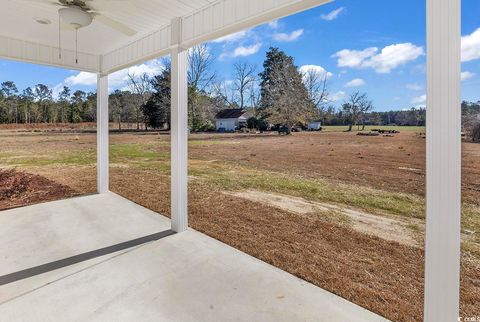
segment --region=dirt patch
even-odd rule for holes
[[[406,223],[399,219],[395,219],[373,215],[362,211],[346,208],[331,204],[309,201],[302,198],[258,191],[249,190],[240,192],[230,192],[226,194],[245,199],[299,214],[312,214],[330,217],[333,212],[348,217],[351,227],[356,231],[381,238],[386,240],[398,242],[405,245],[418,246],[416,239],[409,230],[405,228]]]
[[[8,170],[0,170],[0,209],[6,209],[48,201],[58,200],[72,197],[79,194],[69,187],[52,181],[41,176],[17,171],[12,169]]]

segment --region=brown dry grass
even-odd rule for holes
[[[295,214],[261,204],[219,194],[194,181],[190,183],[189,199],[189,220],[191,227],[238,249],[295,275],[394,321],[422,321],[423,311],[423,250],[359,233],[346,227],[328,222],[319,217]],[[112,169],[112,189],[122,195],[160,213],[169,215],[169,178],[150,171],[134,171],[127,169]],[[478,304],[480,300],[480,267],[477,261],[465,257],[462,262],[462,304],[461,311],[463,316],[473,316],[478,313]]]
[[[359,233],[340,223],[333,223],[318,216],[295,214],[258,203],[235,198],[222,194],[198,179],[192,179],[190,183],[189,217],[192,227],[230,245],[395,321],[417,321],[422,319],[423,295],[423,250]],[[420,196],[424,194],[425,154],[425,141],[411,134],[402,134],[392,138],[368,138],[342,133],[309,133],[280,138],[274,136],[194,135],[190,151],[192,163],[200,165],[206,162],[240,166],[251,169],[284,172],[300,178],[322,178],[331,182],[354,183],[364,187],[371,187],[388,191],[413,193]],[[111,190],[164,215],[170,215],[169,178],[154,170],[135,168],[120,163],[111,166]],[[32,154],[48,151],[83,151],[94,148],[95,137],[91,135],[15,135],[1,137],[5,143],[0,152],[11,155],[25,153]],[[53,181],[72,187],[78,193],[94,193],[96,184],[94,165],[49,165],[43,166],[28,165],[28,171],[42,175]],[[461,308],[463,316],[477,316],[480,300],[480,269],[478,259],[464,256],[462,260]],[[463,144],[463,188],[464,200],[478,205],[480,198],[480,167],[478,162],[480,155],[480,145]],[[168,136],[143,134],[111,135],[112,144],[156,146],[155,152],[168,153]]]
[[[425,195],[425,140],[413,133],[407,132],[391,137],[366,137],[358,136],[353,133],[296,133],[290,137],[268,136],[253,137],[245,136],[222,137],[217,135],[196,135],[194,140],[204,141],[213,140],[229,141],[229,144],[217,144],[214,149],[208,144],[200,144],[190,151],[190,158],[198,160],[214,160],[272,171],[288,172],[309,178],[323,178],[336,181],[352,183],[384,190],[405,193],[414,193],[421,196]],[[462,197],[465,202],[480,204],[480,144],[462,143]]]

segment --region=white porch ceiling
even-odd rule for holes
[[[132,37],[127,36],[94,20],[90,26],[79,30],[78,46],[80,51],[91,54],[102,55],[144,36],[161,27],[169,24],[173,18],[184,16],[210,4],[217,0],[102,0],[86,0],[85,2],[94,6],[108,7],[112,8],[104,11],[106,16],[119,22],[137,31],[136,35]],[[12,38],[34,42],[54,47],[58,47],[58,10],[60,6],[53,5],[51,0],[33,2],[25,0],[4,0],[1,5],[0,16],[0,34]],[[74,49],[74,30],[64,30],[62,34],[62,47],[72,50]],[[35,18],[49,19],[52,23],[48,25],[43,25],[36,22]]]
[[[99,73],[109,73],[157,57],[168,54],[174,45],[187,47],[248,28],[332,1],[330,0],[83,0],[92,7],[100,8],[102,15],[119,22],[136,31],[135,36],[127,36],[95,20],[90,26],[80,29],[78,35],[78,63],[74,55],[75,41],[74,31],[62,30],[62,58],[59,54],[58,9],[62,7],[52,4],[59,0],[2,0],[0,4],[0,58],[4,58]],[[52,22],[46,25],[40,24],[35,19],[47,19]],[[172,41],[172,33],[179,30],[178,39]],[[172,27],[172,21],[177,22]]]

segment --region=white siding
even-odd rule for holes
[[[57,48],[32,42],[0,36],[0,58],[8,59],[45,65],[84,71],[95,73],[100,72],[100,64],[101,56],[89,54],[78,52],[78,63],[76,63],[75,56],[75,52],[63,48],[61,58],[59,55],[59,49]]]
[[[216,122],[216,129],[217,131],[222,128],[226,129],[224,130],[227,131],[235,131],[236,127],[238,124],[238,119],[217,119]]]

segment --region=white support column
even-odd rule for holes
[[[427,205],[425,263],[425,310],[424,320],[428,322],[457,321],[459,313],[460,262],[460,227],[461,205],[461,84],[460,76],[461,66],[461,0],[427,0],[427,151],[426,201]]]
[[[97,78],[97,191],[101,194],[109,191],[109,124],[108,101],[108,75],[101,75],[99,74]]]
[[[176,232],[184,232],[188,227],[188,105],[188,92],[187,69],[188,64],[187,51],[179,46],[181,36],[181,20],[176,18],[172,24],[172,38],[177,45],[171,52],[171,135],[171,208],[172,230]]]

